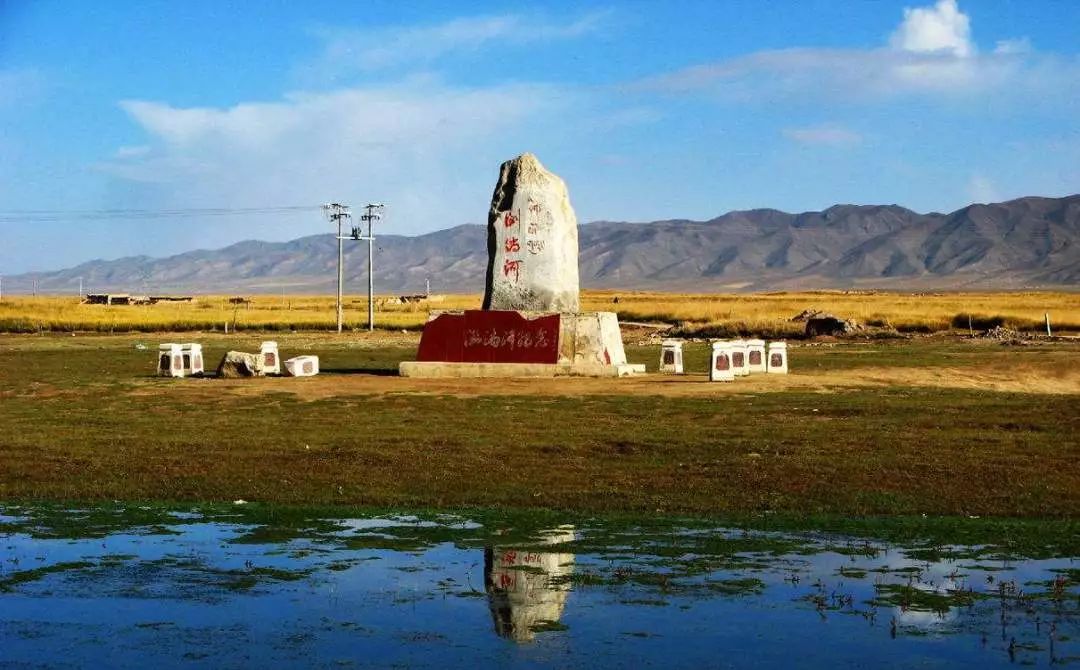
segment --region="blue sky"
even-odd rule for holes
[[[0,274],[71,265],[84,260],[138,254],[163,255],[251,238],[283,240],[328,230],[318,212],[183,219],[114,220],[66,215],[57,220],[19,221],[13,210],[254,208],[381,200],[388,204],[385,232],[413,234],[484,220],[499,162],[528,150],[566,179],[580,220],[706,219],[732,209],[768,207],[800,212],[839,203],[896,203],[922,211],[948,211],[973,202],[1080,192],[1080,1],[986,0],[739,2],[496,3],[400,2],[109,2],[0,0]]]

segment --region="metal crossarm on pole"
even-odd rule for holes
[[[373,223],[383,218],[380,212],[385,206],[381,203],[371,203],[364,206],[365,213],[360,216],[361,220],[367,223],[367,234],[363,235],[363,226],[352,226],[350,236],[344,236],[342,230],[343,221],[351,219],[350,207],[339,203],[330,203],[322,206],[331,223],[337,223],[338,263],[337,292],[336,308],[338,333],[343,332],[343,299],[344,265],[343,242],[347,240],[368,241],[368,331],[374,331],[374,279],[373,264],[374,248]]]
[[[368,243],[368,328],[369,332],[374,331],[374,308],[373,255],[373,222],[382,218],[381,210],[385,207],[382,203],[369,203],[363,208],[366,210],[365,214],[361,215],[361,219],[367,222],[367,234],[366,239]]]
[[[337,223],[337,241],[338,249],[336,312],[337,333],[343,333],[343,298],[344,268],[342,226],[344,220],[351,218],[349,206],[337,203],[330,203],[323,205],[323,209],[331,223]]]

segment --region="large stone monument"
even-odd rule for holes
[[[403,376],[471,377],[580,375],[585,376],[621,376],[644,371],[644,367],[627,364],[616,314],[609,312],[580,312],[577,222],[564,181],[544,168],[533,154],[527,153],[502,164],[488,215],[488,256],[483,309],[460,312],[432,312],[423,332],[416,362],[403,362],[398,369]]]
[[[579,311],[578,236],[576,219],[564,181],[544,168],[533,154],[527,153],[502,164],[488,215],[488,261],[483,309],[575,313]]]

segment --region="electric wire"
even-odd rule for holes
[[[193,208],[171,209],[109,209],[87,210],[48,210],[44,209],[26,210],[0,210],[0,223],[39,223],[77,221],[116,220],[141,220],[231,216],[243,216],[285,214],[297,212],[313,212],[322,210],[322,206],[312,206],[290,206],[243,208]]]

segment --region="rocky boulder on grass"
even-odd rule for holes
[[[812,308],[808,308],[803,310],[802,312],[795,316],[790,319],[791,322],[804,322],[817,315],[823,313],[818,310]]]
[[[807,337],[824,336],[838,336],[849,335],[861,330],[861,326],[853,320],[841,318],[829,313],[816,313],[806,319],[805,333]]]
[[[235,351],[229,351],[224,356],[217,369],[217,376],[223,378],[236,378],[262,376],[262,370],[259,364],[259,358],[257,354]]]

